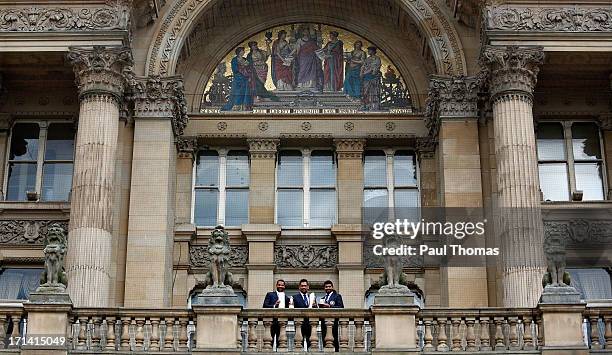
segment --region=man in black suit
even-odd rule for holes
[[[279,279],[276,283],[276,291],[268,292],[265,297],[263,304],[263,308],[287,308],[289,304],[289,298],[285,294],[285,280]],[[273,321],[271,328],[271,335],[275,342],[277,347],[280,334],[280,325],[275,317]]]
[[[309,292],[309,283],[306,279],[302,279],[299,283],[299,290],[300,292],[293,296],[294,308],[310,308],[317,307],[316,302],[311,301],[311,296]],[[312,328],[309,322],[309,318],[305,318],[303,322],[301,327],[303,339],[307,339],[306,340],[307,347],[313,346],[317,347],[319,344],[310,344],[310,339]]]
[[[334,290],[333,282],[330,280],[324,281],[324,289],[326,294],[323,299],[323,302],[318,304],[320,308],[344,308],[343,300],[341,295]],[[332,335],[333,333],[335,351],[338,352],[339,350],[338,323],[338,319],[335,319],[332,329]],[[322,324],[322,336],[324,340],[327,331],[327,327]]]

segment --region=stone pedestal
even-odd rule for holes
[[[546,304],[542,303],[537,306],[542,313],[544,337],[544,346],[541,348],[542,354],[551,355],[586,355],[590,353],[584,342],[582,328],[583,319],[582,314],[587,306],[584,304]],[[567,297],[559,293],[558,297]]]
[[[375,297],[374,304],[371,309],[375,320],[376,334],[376,343],[372,353],[377,354],[381,353],[388,354],[420,354],[415,336],[409,336],[416,333],[415,317],[420,308],[413,304],[414,300],[414,296],[410,291],[406,292],[385,292],[383,288]]]
[[[216,306],[231,305],[239,305],[240,303],[237,297],[230,286],[218,287],[214,287],[210,286],[205,289],[198,295],[196,303],[198,305]]]
[[[580,294],[574,287],[568,286],[553,286],[549,285],[544,288],[540,300],[540,304],[580,304]]]
[[[42,337],[54,339],[63,337],[65,341],[65,345],[54,345],[48,346],[36,345],[24,345],[21,349],[21,354],[34,355],[64,355],[68,353],[67,348],[68,335],[67,332],[69,319],[69,315],[72,309],[72,303],[67,293],[55,293],[38,290],[30,295],[30,303],[24,303],[24,309],[27,313],[28,317],[27,333],[28,337],[36,338],[40,339]]]
[[[193,350],[192,354],[216,353],[223,353],[240,354],[240,350],[238,346],[238,334],[239,328],[238,316],[242,309],[241,305],[194,305],[193,308],[197,318],[196,340],[197,348]]]

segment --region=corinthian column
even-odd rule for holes
[[[112,210],[115,164],[119,116],[119,104],[122,100],[126,79],[122,73],[132,62],[130,51],[126,48],[96,46],[92,49],[72,48],[66,58],[73,64],[80,97],[80,111],[75,153],[75,160],[71,202],[67,264],[68,291],[75,307],[108,307],[111,287]]]
[[[515,46],[503,47],[495,47],[487,46],[481,59],[490,72],[488,77],[492,103],[496,158],[500,244],[502,250],[504,301],[504,307],[534,307],[537,303],[542,289],[541,280],[546,267],[543,250],[543,224],[541,216],[538,169],[533,121],[533,92],[536,84],[539,67],[543,62],[544,55],[541,47],[521,48]]]

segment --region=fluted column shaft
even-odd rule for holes
[[[72,49],[67,58],[73,63],[80,96],[80,109],[78,130],[75,151],[75,159],[71,201],[68,250],[66,260],[66,270],[68,281],[68,291],[75,307],[109,307],[111,283],[112,215],[115,163],[119,116],[119,104],[123,94],[125,79],[121,73],[124,67],[132,62],[128,49],[95,47],[91,49]]]
[[[544,56],[541,48],[497,47],[487,47],[482,56],[490,70],[489,83],[491,94],[494,126],[497,172],[498,200],[503,269],[504,307],[532,307],[537,304],[541,291],[541,281],[545,268],[545,260],[543,250],[543,224],[541,214],[537,156],[533,120],[533,92],[537,79],[537,75]]]

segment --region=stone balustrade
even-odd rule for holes
[[[488,308],[484,309],[422,309],[417,316],[417,332],[419,348],[424,352],[466,351],[475,352],[508,351],[516,352],[521,350],[530,351],[538,349],[542,344],[542,320],[538,310],[529,308],[521,309]]]
[[[612,303],[600,304],[602,305],[594,304],[593,306],[589,305],[583,314],[583,326],[585,337],[585,342],[591,350],[604,350],[612,351]]]
[[[16,339],[24,335],[24,329],[23,325],[25,321],[26,315],[21,303],[0,304],[0,349],[14,349],[20,347],[15,340]]]
[[[74,353],[81,351],[100,351],[111,352],[115,351],[130,352],[166,352],[189,353],[193,347],[193,342],[196,323],[193,312],[175,309],[154,310],[144,309],[107,309],[92,308],[73,310],[68,327],[68,348]]]
[[[370,311],[361,309],[250,309],[242,311],[239,319],[242,325],[241,334],[241,348],[243,352],[270,352],[274,350],[281,352],[293,351],[297,352],[304,351],[305,340],[311,344],[311,351],[334,352],[333,326],[336,322],[338,329],[338,340],[340,352],[363,353],[368,353],[372,350],[374,322]],[[277,347],[271,334],[271,328],[274,322],[278,322],[280,331]],[[312,330],[309,339],[304,339],[301,328],[304,322],[309,322]],[[327,329],[325,337],[321,336],[323,326]]]

